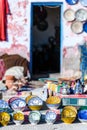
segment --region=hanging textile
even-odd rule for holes
[[[9,6],[8,5],[8,1],[6,0],[0,0],[0,41],[6,41],[7,40],[6,36],[7,24],[7,19],[6,15],[9,14],[10,14]]]

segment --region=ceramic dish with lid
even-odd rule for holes
[[[75,18],[75,14],[74,10],[70,9],[66,9],[68,10],[65,10],[64,14],[64,18],[68,21],[73,21]]]
[[[78,0],[66,0],[66,2],[70,5],[74,5],[78,3]]]
[[[86,10],[81,8],[82,9],[78,9],[75,13],[75,16],[76,20],[81,21],[86,21],[87,19],[87,11]]]
[[[71,28],[72,32],[77,34],[82,33],[83,29],[83,25],[82,22],[78,21],[74,21],[73,23],[72,21]]]
[[[80,2],[82,6],[87,6],[87,0],[79,0],[79,2]]]

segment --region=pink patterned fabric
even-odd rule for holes
[[[5,65],[3,59],[0,59],[0,79],[1,81],[3,77],[5,73],[6,68],[5,70]]]

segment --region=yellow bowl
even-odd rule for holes
[[[51,97],[47,98],[46,103],[49,104],[59,104],[61,101],[60,97],[56,96],[49,96]]]
[[[35,106],[29,106],[28,105],[29,109],[34,110],[40,110],[42,107],[42,105],[39,105]]]

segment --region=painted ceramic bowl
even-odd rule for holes
[[[0,115],[0,122],[2,126],[6,126],[10,121],[10,117],[9,113],[5,112],[1,112]]]
[[[80,110],[78,113],[78,118],[82,119],[87,120],[87,110]]]
[[[24,121],[24,113],[20,111],[17,111],[13,113],[13,122],[17,125],[19,125],[23,123]]]
[[[68,107],[69,108],[66,107],[64,108],[63,109],[61,115],[61,119],[64,123],[68,123],[69,124],[74,122],[76,118],[77,113],[76,110],[73,109]]]
[[[30,123],[33,125],[38,124],[40,120],[41,116],[40,112],[38,111],[31,111],[29,114],[29,118],[28,118]]]
[[[16,111],[20,111],[18,110],[23,111],[25,109],[26,105],[26,104],[25,100],[21,98],[16,98],[18,99],[13,100],[10,105],[13,110]]]
[[[49,109],[56,109],[60,106],[61,102],[61,99],[57,96],[50,96],[48,99],[47,97],[46,104]]]
[[[27,105],[28,103],[28,101],[32,98],[37,96],[32,95],[28,95],[30,96],[27,96],[25,100],[26,102]]]
[[[78,3],[78,0],[66,0],[66,2],[70,5],[74,5]]]
[[[37,96],[36,97],[32,97],[28,102],[28,107],[32,110],[40,110],[42,108],[43,104],[43,103],[42,99]]]
[[[0,112],[5,112],[3,111],[7,112],[11,112],[9,111],[11,110],[7,102],[3,100],[0,100]]]
[[[51,111],[47,111],[45,117],[45,121],[49,124],[53,124],[56,120],[57,116],[55,112],[50,110]]]

